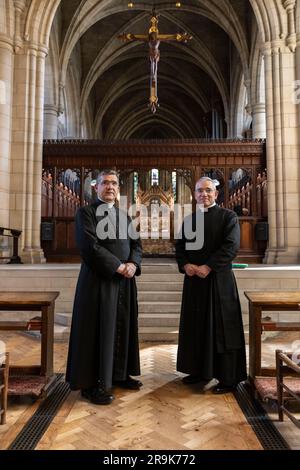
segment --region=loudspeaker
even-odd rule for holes
[[[266,222],[258,222],[255,226],[255,239],[258,241],[268,241],[268,223]]]
[[[41,240],[44,241],[53,241],[54,237],[54,223],[52,222],[42,222],[41,225]]]

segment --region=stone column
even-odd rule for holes
[[[12,94],[13,68],[13,49],[11,40],[3,35],[0,35],[0,143],[1,141],[0,150],[0,227],[15,228],[10,226],[9,216],[10,196],[10,178],[11,164],[10,160],[11,122],[11,106]],[[9,238],[5,237],[0,237],[0,256],[8,256],[10,252],[9,247]]]
[[[57,139],[58,123],[58,106],[49,104],[45,104],[47,105],[44,105],[44,128],[43,135],[44,139]]]
[[[253,120],[252,129],[252,134],[254,139],[265,139],[266,137],[266,108],[265,103],[258,103],[252,106],[252,116]]]
[[[11,136],[11,128],[12,120],[11,111],[12,93],[13,71],[13,48],[11,40],[7,37],[0,35],[0,143],[1,141],[0,150],[0,226],[11,228],[18,228],[16,227],[10,227],[9,215],[10,203],[10,179],[11,165],[10,158],[11,154],[10,150]]]
[[[265,58],[266,106],[267,161],[268,177],[268,199],[269,243],[264,262],[269,263],[283,264],[292,263],[299,263],[300,229],[299,216],[300,212],[299,197],[299,166],[298,143],[296,116],[297,109],[292,99],[291,86],[295,77],[295,55],[285,44],[284,39],[265,44],[264,52]]]
[[[42,147],[43,139],[43,108],[45,60],[47,49],[29,44],[25,47],[21,48],[15,56],[15,69],[13,115],[12,163],[11,192],[11,225],[22,230],[21,249],[22,260],[31,263],[46,262],[40,246],[41,200]]]

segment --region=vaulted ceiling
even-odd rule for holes
[[[211,125],[211,113],[213,109],[228,123],[232,112],[232,96],[236,91],[235,86],[241,78],[247,80],[251,48],[251,37],[253,25],[253,12],[248,0],[183,0],[179,9],[174,1],[133,1],[133,7],[129,9],[127,0],[62,0],[59,9],[60,25],[59,40],[61,81],[64,82],[70,62],[76,50],[81,58],[80,85],[80,108],[82,113],[89,102],[91,106],[93,125],[102,131],[97,134],[106,139],[127,138],[183,138],[206,137]],[[149,91],[149,72],[148,43],[137,42],[123,43],[116,36],[124,32],[148,34],[153,4],[159,16],[159,33],[187,32],[194,38],[186,44],[173,42],[160,43],[160,60],[158,66],[158,95],[160,107],[154,115],[148,107]]]

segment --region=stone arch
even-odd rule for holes
[[[157,124],[161,127],[168,128],[172,130],[178,137],[179,139],[183,139],[184,138],[181,127],[173,122],[171,118],[165,117],[167,116],[157,118],[153,121],[149,115],[143,122],[144,123],[135,123],[133,122],[130,127],[124,129],[124,133],[122,135],[122,139],[130,139],[135,133],[139,128],[143,127],[149,123],[153,124]]]
[[[121,61],[126,60],[126,53],[139,46],[135,43],[129,43],[116,50],[106,51],[105,55],[100,51],[87,76],[83,86],[81,98],[81,109],[83,109],[93,86],[97,79],[110,67]],[[197,45],[197,50],[186,50],[186,56],[183,60],[189,60],[197,65],[205,71],[215,82],[223,101],[225,116],[228,116],[228,91],[221,72],[217,63],[214,58],[203,43]],[[180,49],[180,45],[172,44],[175,52],[168,57],[175,57],[177,52],[176,49]],[[111,39],[108,44],[112,42]],[[182,58],[179,54],[178,57]]]
[[[102,119],[110,105],[130,88],[135,87],[136,91],[140,83],[147,78],[145,75],[139,75],[135,73],[135,79],[133,80],[125,74],[119,81],[114,83],[112,87],[108,90],[97,112],[95,120],[95,127],[101,126]],[[196,86],[192,78],[182,73],[182,79],[179,83],[174,79],[168,75],[160,74],[160,81],[162,81],[166,78],[170,84],[176,84],[177,88],[182,90],[182,92],[188,95],[192,94],[194,100],[204,112],[208,112],[209,104],[206,98]],[[138,66],[134,65],[131,69],[128,70],[129,76],[131,72],[138,72]],[[133,102],[131,106],[135,106]],[[145,97],[145,103],[147,98]]]
[[[153,118],[150,114],[145,114],[145,109],[143,105],[138,108],[131,110],[124,108],[123,113],[126,114],[126,122],[122,121],[119,116],[112,122],[107,131],[106,139],[110,140],[113,138],[118,140],[124,138],[129,133],[132,128],[136,129],[141,126],[145,124],[145,122]],[[188,124],[187,124],[185,120],[176,114],[176,111],[169,108],[164,108],[164,112],[156,116],[155,119],[158,120],[166,121],[173,125],[174,127],[185,131],[187,135],[192,134]]]
[[[227,135],[230,137],[236,137],[241,138],[245,137],[244,133],[250,127],[251,121],[251,117],[249,121],[249,115],[247,116],[248,107],[249,103],[248,99],[249,95],[243,72],[240,67],[236,72],[233,82],[232,88],[234,91],[231,98],[231,113],[232,119],[231,128],[228,129],[232,131]]]
[[[264,71],[265,73],[264,60],[264,56],[261,51],[259,42],[259,38],[258,33],[253,42],[252,48],[252,52],[250,62],[251,91],[251,105],[258,103],[265,103],[265,78]]]
[[[288,32],[287,23],[286,13],[283,5],[281,0],[249,0],[254,12],[257,22],[260,34],[263,42],[275,41],[280,39],[286,37]]]
[[[296,5],[295,20],[295,24],[296,34],[300,35],[300,4],[299,0],[296,0]]]
[[[67,137],[74,137],[81,136],[81,126],[80,111],[79,107],[74,105],[78,101],[79,93],[79,87],[80,81],[79,72],[76,67],[72,66],[68,70],[67,83],[64,89],[65,105],[65,111],[66,127]]]
[[[83,132],[81,137],[85,139],[90,139],[95,138],[95,133],[96,131],[93,122],[93,113],[92,104],[90,100],[89,100],[82,117],[82,128]]]
[[[80,4],[68,31],[66,35],[62,49],[61,57],[62,75],[63,82],[66,74],[66,69],[72,50],[76,43],[89,27],[91,27],[94,23],[107,16],[123,11],[124,7],[122,3],[116,6],[116,1],[111,0],[99,3],[98,0],[90,0]],[[240,24],[237,16],[229,1],[225,2],[226,6],[225,10],[220,8],[216,1],[208,0],[201,0],[201,4],[206,8],[204,9],[183,5],[181,9],[198,15],[200,14],[210,19],[220,26],[231,38],[240,54],[243,65],[245,69],[245,74],[247,77],[248,59],[248,53],[247,42],[244,31]],[[134,7],[135,10],[144,10],[144,6],[137,4]],[[168,10],[177,10],[175,6],[169,5]]]
[[[65,70],[68,65],[68,58],[72,48],[81,35],[95,22],[107,16],[120,11],[124,8],[124,5],[115,5],[116,2],[105,2],[105,5],[91,4],[89,1],[89,10],[84,2],[80,7],[80,13],[70,26],[69,30],[66,35],[61,55],[62,76],[62,81],[64,81]],[[219,6],[212,5],[213,2],[202,0],[201,4],[203,4],[207,10],[199,9],[201,8],[183,7],[188,11],[205,16],[219,25],[232,39],[240,54],[246,78],[248,75],[248,59],[247,42],[243,31],[236,15],[229,2],[226,2],[226,12],[227,16],[224,21],[224,11],[221,12]],[[84,107],[88,97],[92,84],[91,75],[86,80],[81,102],[81,109],[84,113]],[[218,84],[221,93],[225,110],[225,118],[228,122],[228,115],[227,90]],[[222,74],[217,73],[218,81],[222,80]],[[204,64],[211,63],[211,60],[203,60]],[[168,13],[164,13],[166,17],[173,17]],[[137,5],[136,10],[144,9]],[[199,48],[197,50],[195,55],[199,55]],[[144,11],[140,17],[145,15]],[[111,56],[109,61],[111,64]],[[93,74],[91,69],[90,74]]]
[[[8,37],[13,38],[14,34],[15,14],[13,2],[13,0],[5,0],[7,1],[2,1],[0,4],[0,33]]]
[[[24,38],[29,41],[33,44],[38,45],[43,45],[48,48],[50,33],[55,14],[59,5],[61,0],[31,0],[24,12],[25,23],[24,26]]]
[[[185,61],[189,61],[195,64],[194,60],[197,60],[199,66],[203,68],[206,73],[214,80],[222,98],[225,111],[225,116],[228,112],[228,94],[227,87],[220,71],[217,65],[213,59],[210,62],[208,57],[197,57],[194,52],[189,51],[184,58],[177,54],[176,49],[177,46],[174,46],[175,52],[167,56],[170,57],[178,57]],[[114,55],[110,58],[111,62],[101,64],[102,60],[100,56],[98,64],[94,63],[83,87],[81,102],[81,108],[83,109],[86,101],[95,82],[102,74],[112,66],[122,61],[127,60],[128,56],[122,54],[120,51],[116,51]],[[130,45],[129,50],[137,46]],[[135,57],[142,57],[138,53]]]
[[[59,106],[59,78],[60,74],[59,65],[59,46],[57,33],[57,29],[55,21],[54,22],[52,32],[50,36],[49,47],[49,53],[46,58],[45,65],[46,74],[45,75],[45,91],[44,100],[46,104],[53,104]]]
[[[153,116],[149,113],[145,113],[145,109],[147,109],[147,103],[144,99],[144,95],[139,93],[142,87],[137,87],[134,83],[134,91],[129,102],[121,108],[110,123],[103,137],[110,140],[115,139],[118,131],[123,125],[127,123],[131,115],[137,122],[142,123],[143,119]],[[190,112],[183,103],[181,103],[180,110],[184,112],[185,119],[182,119],[180,111],[176,107],[176,110],[172,108],[164,106],[159,109],[159,113],[155,117],[162,115],[167,109],[169,114],[172,113],[174,122],[180,122],[180,124],[186,131],[189,136],[199,137],[198,122],[195,122]],[[137,113],[142,109],[145,114],[138,117]]]

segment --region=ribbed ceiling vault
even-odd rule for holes
[[[92,118],[96,136],[100,136],[106,139],[116,139],[154,137],[177,137],[188,138],[205,136],[205,123],[213,108],[229,123],[232,118],[232,94],[237,90],[232,90],[232,85],[238,79],[249,80],[249,63],[253,46],[250,39],[253,32],[254,15],[249,0],[183,0],[181,8],[176,8],[175,1],[166,2],[154,1],[134,2],[134,7],[129,9],[125,0],[62,0],[57,14],[60,18],[59,53],[60,85],[65,86],[70,61],[79,47],[81,59],[80,84],[80,112],[83,116],[88,108],[92,109]],[[160,106],[156,114],[152,115],[147,105],[149,96],[149,71],[148,44],[137,42],[123,44],[116,35],[126,32],[148,34],[153,3],[159,16],[159,29],[161,33],[189,32],[194,38],[188,43],[160,43],[160,61],[158,65],[158,95]]]

